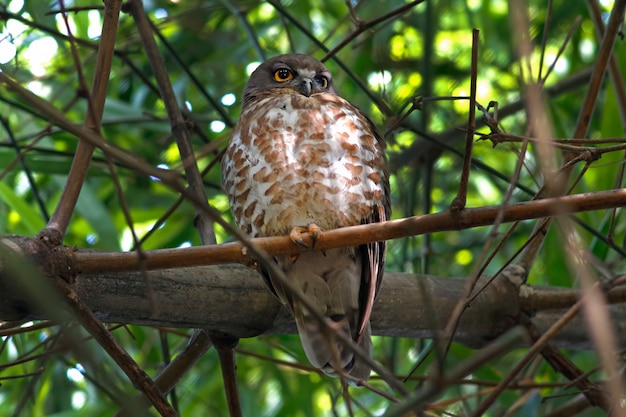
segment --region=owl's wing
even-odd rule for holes
[[[360,300],[361,312],[361,319],[359,327],[359,339],[368,326],[374,302],[376,298],[382,282],[386,253],[386,241],[375,242],[360,246],[363,262]],[[383,135],[368,116],[355,106],[353,106],[360,117],[367,121],[368,126],[372,132],[379,150],[379,162],[381,173],[381,183],[383,190],[383,200],[382,205],[375,205],[368,217],[362,219],[361,224],[367,224],[387,221],[391,216],[390,186],[385,153],[385,140]]]
[[[361,287],[360,292],[360,302],[361,314],[359,328],[359,340],[368,326],[375,299],[381,286],[386,254],[386,241],[381,242],[375,242],[360,246],[363,261]],[[363,219],[362,224],[366,224],[379,222],[383,222],[387,220],[387,213],[385,207],[380,206],[376,206],[369,218]]]

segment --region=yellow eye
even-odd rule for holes
[[[323,90],[327,89],[329,84],[328,78],[324,76],[318,76],[318,81],[320,85]]]
[[[280,68],[274,72],[274,80],[278,82],[285,82],[292,79],[294,74],[293,73],[290,69],[286,68]]]

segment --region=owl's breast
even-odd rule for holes
[[[317,94],[310,97],[291,95],[285,95],[263,99],[246,108],[242,114],[237,128],[227,150],[223,166],[223,181],[238,225],[251,236],[267,236],[287,234],[293,227],[315,223],[325,230],[358,224],[371,213],[373,206],[383,204],[385,174],[383,152],[367,120],[350,104],[337,96],[328,94]]]

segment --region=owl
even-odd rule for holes
[[[348,101],[337,95],[330,72],[320,61],[303,54],[288,54],[274,57],[261,64],[251,75],[244,92],[241,116],[226,150],[222,166],[223,187],[228,195],[234,218],[239,228],[250,237],[260,237],[289,235],[296,244],[304,245],[301,235],[308,232],[314,242],[326,230],[388,220],[390,216],[389,186],[383,137],[366,115]],[[281,281],[264,271],[264,278],[269,288],[293,315],[304,351],[312,364],[330,376],[350,375],[357,380],[368,380],[371,371],[369,366],[355,356],[352,349],[333,338],[333,332],[343,332],[371,356],[372,349],[369,319],[374,301],[381,284],[386,248],[385,241],[360,246],[318,251],[313,250],[294,255],[276,256],[275,260],[286,276],[330,323],[331,332],[323,328],[307,308],[281,285]]]

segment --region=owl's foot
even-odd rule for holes
[[[317,240],[322,233],[321,229],[316,223],[311,223],[306,226],[308,227],[297,226],[292,229],[289,235],[291,240],[296,244],[302,247],[307,248],[314,248]],[[312,241],[312,246],[308,245],[300,236],[304,233],[308,233]]]

